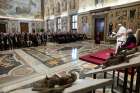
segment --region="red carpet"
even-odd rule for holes
[[[95,53],[90,55],[91,57],[95,58],[106,61],[110,56],[110,53],[114,53],[115,50],[110,48],[109,48],[107,49],[106,49],[96,52]]]
[[[115,50],[110,48],[109,48],[107,49],[106,49],[93,53],[83,56],[80,57],[81,60],[92,63],[97,65],[101,65],[102,64],[110,57],[110,53],[114,53]]]
[[[101,50],[97,52],[93,53],[83,56],[80,57],[81,60],[92,63],[98,65],[100,65],[104,63],[105,61],[106,63],[106,60],[110,57],[110,53],[114,53],[116,51],[113,49],[109,48],[107,49]],[[128,71],[128,72],[130,75],[133,74],[131,70],[131,67]],[[116,71],[124,73],[124,70],[120,69]],[[136,73],[136,71],[133,72]]]

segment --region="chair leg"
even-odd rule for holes
[[[96,79],[96,74],[93,74],[93,79]],[[95,88],[93,91],[92,89],[92,93],[96,93],[96,92]]]
[[[137,74],[136,87],[136,93],[140,93],[140,67],[138,67],[137,70]]]
[[[117,79],[117,86],[118,88],[119,84],[120,72],[118,70]]]
[[[104,79],[108,78],[107,77],[107,72],[104,72]],[[106,89],[106,87],[103,88],[103,93],[105,93]]]
[[[128,68],[125,69],[124,77],[123,88],[122,93],[127,93],[127,87],[128,75]]]
[[[134,72],[135,68],[132,68],[132,69],[131,73],[132,72],[131,76],[131,80],[129,93],[132,93],[133,91],[133,85],[135,72],[135,70]]]
[[[115,70],[113,70],[113,74],[112,79],[113,77],[113,82],[111,90],[111,93],[114,93],[113,89],[114,91],[114,87],[115,77]]]

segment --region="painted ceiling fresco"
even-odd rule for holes
[[[40,0],[0,0],[0,14],[1,16],[16,17],[22,17],[26,18],[24,17],[31,18],[39,18],[41,14],[41,4]]]

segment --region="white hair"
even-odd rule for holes
[[[122,26],[122,24],[118,24],[118,26]]]

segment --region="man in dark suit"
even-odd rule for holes
[[[125,46],[125,48],[134,47],[136,46],[136,38],[133,33],[132,31],[128,31],[127,36],[128,36],[126,42],[122,47],[124,48]]]

